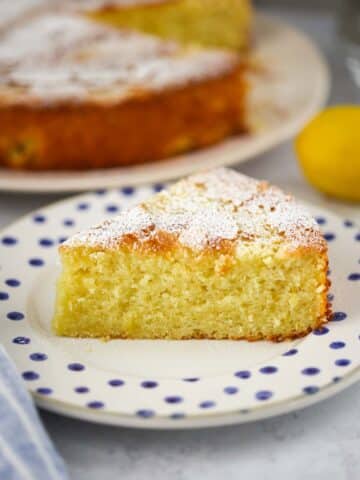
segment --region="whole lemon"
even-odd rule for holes
[[[342,199],[354,201],[360,201],[360,106],[343,105],[328,108],[317,115],[298,135],[295,142],[295,149],[301,166],[306,177],[310,183],[321,191],[332,196]]]

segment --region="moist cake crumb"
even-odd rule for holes
[[[59,247],[63,268],[58,282],[56,308],[53,324],[56,334],[76,337],[186,339],[190,338],[266,340],[278,340],[302,336],[326,322],[329,314],[327,269],[328,261],[326,244],[316,223],[308,212],[291,197],[277,188],[227,169],[222,168],[192,176],[175,184],[138,205],[123,212],[117,217],[75,235]]]

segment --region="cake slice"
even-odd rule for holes
[[[117,27],[134,29],[159,36],[163,38],[176,40],[186,44],[199,44],[204,46],[221,47],[242,50],[247,48],[249,44],[252,12],[250,0],[89,0],[72,0],[72,3],[91,18],[98,21],[108,23]]]
[[[327,321],[328,261],[326,244],[314,220],[294,199],[277,188],[226,169],[218,169],[190,177],[177,183],[146,201],[95,227],[77,234],[60,246],[62,272],[57,287],[56,309],[52,327],[58,335],[78,337],[165,339],[240,339],[255,340],[266,339],[279,341],[304,335]]]
[[[245,109],[246,86],[243,61],[237,54],[219,49],[204,49],[184,47],[175,43],[140,33],[121,30],[92,21],[80,15],[56,12],[36,16],[27,22],[21,22],[2,35],[0,49],[0,165],[18,169],[46,170],[99,168],[138,164],[158,160],[185,151],[210,145],[226,137],[246,130]]]

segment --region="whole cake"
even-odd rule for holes
[[[326,322],[328,313],[327,246],[314,220],[294,199],[277,188],[226,169],[219,169],[206,173],[198,174],[181,181],[146,201],[95,227],[77,234],[60,246],[62,272],[58,282],[56,306],[53,327],[58,335],[83,337],[165,339],[214,339],[281,340],[302,336]]]
[[[252,13],[250,0],[72,0],[73,4],[92,18],[101,22],[105,22],[121,28],[129,28],[143,31],[163,38],[172,39],[188,44],[198,44],[206,46],[221,47],[241,50],[249,46]]]
[[[141,33],[109,27],[74,14],[48,13],[36,17],[12,29],[3,36],[0,43],[0,165],[25,169],[82,169],[128,165],[153,161],[187,150],[209,145],[227,136],[247,129],[244,115],[246,86],[243,76],[243,64],[236,54],[227,51],[183,47],[178,44]]]

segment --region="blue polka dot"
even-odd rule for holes
[[[113,387],[119,387],[124,385],[126,383],[123,380],[119,379],[112,379],[110,380],[109,380],[108,384]]]
[[[15,344],[22,345],[26,345],[30,343],[30,338],[23,336],[19,336],[17,337],[16,337],[11,341]]]
[[[12,278],[5,280],[5,284],[11,287],[16,287],[20,286],[21,282],[19,280]]]
[[[234,375],[239,378],[243,379],[247,379],[251,377],[251,372],[246,370],[240,370],[242,371],[237,371]]]
[[[352,281],[356,281],[360,280],[360,273],[352,273],[348,276],[348,280]]]
[[[273,393],[271,391],[267,390],[260,390],[262,391],[258,391],[255,395],[255,398],[260,401],[265,401],[269,399],[273,396]]]
[[[303,369],[301,373],[304,375],[311,376],[312,376],[316,375],[320,373],[320,369],[316,367],[308,367],[304,369]]]
[[[24,319],[24,314],[20,312],[14,311],[12,311],[7,314],[7,318],[11,320],[18,321]]]
[[[27,381],[34,381],[40,378],[39,374],[33,371],[26,371],[22,373],[22,375],[23,379]]]
[[[204,401],[199,404],[199,408],[203,409],[207,409],[212,408],[215,406],[215,402],[213,401],[207,400],[209,401]]]
[[[238,393],[238,388],[234,386],[228,386],[224,388],[224,393],[231,395]]]
[[[6,236],[1,239],[2,244],[6,246],[11,246],[15,245],[18,241],[15,237],[10,236]]]
[[[332,381],[334,382],[332,383],[338,383],[341,379],[343,377],[338,376],[334,376],[336,377],[333,377]]]
[[[266,366],[259,369],[260,373],[267,374],[273,374],[277,372],[278,370],[278,368],[274,366]]]
[[[36,214],[38,215],[34,215],[33,220],[36,223],[40,223],[38,224],[44,223],[46,222],[46,218],[45,216],[41,214]]]
[[[156,414],[155,413],[153,410],[147,409],[141,409],[136,412],[136,415],[142,418],[147,419],[152,417]]]
[[[0,301],[4,301],[9,299],[9,294],[6,292],[0,291]]]
[[[334,233],[328,232],[326,233],[323,234],[323,235],[326,241],[330,242],[331,241],[335,240],[336,237]]]
[[[79,203],[76,208],[81,211],[88,210],[90,208],[90,204],[86,202],[81,202],[83,203]]]
[[[79,394],[84,394],[89,392],[90,391],[88,387],[84,386],[79,386],[74,388],[74,391]]]
[[[335,342],[331,342],[329,346],[332,349],[340,349],[345,347],[345,342],[341,341],[333,341]]]
[[[93,409],[100,409],[104,408],[104,403],[100,401],[92,401],[87,403],[87,407]]]
[[[303,392],[306,394],[311,395],[317,393],[319,390],[320,389],[316,386],[307,386],[303,388]]]
[[[63,225],[69,227],[74,226],[75,224],[74,220],[72,219],[64,219],[63,221]]]
[[[49,357],[44,353],[37,352],[35,353],[30,354],[30,359],[34,361],[44,361]]]
[[[155,381],[151,381],[147,380],[149,381],[143,381],[141,384],[142,387],[148,389],[156,388],[158,385],[159,384]]]
[[[85,370],[85,366],[83,364],[76,362],[72,363],[71,362],[68,366],[68,369],[72,371],[76,371],[77,372]]]
[[[331,321],[342,321],[346,319],[347,318],[347,314],[344,312],[343,312],[337,311],[339,312],[334,312],[331,316]]]
[[[180,396],[168,396],[166,397],[165,397],[164,401],[167,403],[173,404],[177,404],[183,402],[183,398]]]
[[[283,353],[283,356],[292,356],[297,354],[298,352],[298,350],[294,348],[287,351],[288,352]]]
[[[350,365],[351,361],[351,360],[343,358],[342,359],[338,359],[335,361],[335,365],[337,366],[344,367]]]
[[[67,236],[62,236],[58,238],[58,243],[60,243],[60,244],[65,242],[68,238]]]
[[[327,295],[327,300],[330,302],[334,300],[334,294],[330,293],[328,294]]]
[[[158,193],[159,192],[163,190],[165,188],[163,184],[161,184],[157,183],[159,184],[154,184],[153,186],[153,190]]]
[[[106,206],[106,211],[110,213],[114,213],[119,211],[119,207],[116,205],[113,204]]]
[[[44,265],[44,261],[40,258],[36,258],[38,257],[29,259],[29,265],[36,267],[40,267]]]
[[[134,192],[134,187],[130,186],[126,186],[122,188],[121,191],[124,195],[132,195]]]
[[[327,334],[329,332],[329,328],[327,327],[321,327],[319,328],[314,330],[313,333],[315,335],[319,336]]]
[[[54,241],[48,238],[41,238],[39,241],[39,245],[43,247],[50,247],[54,245]]]
[[[187,378],[183,378],[183,381],[188,382],[196,382],[200,380],[199,377],[189,377]]]
[[[38,394],[45,395],[51,395],[53,392],[54,391],[50,388],[45,387],[41,387],[36,390],[36,391]]]
[[[175,420],[179,420],[184,418],[185,416],[185,414],[181,412],[176,412],[170,415],[170,417],[171,419]]]
[[[357,233],[355,236],[355,240],[358,241],[360,241],[360,233]]]
[[[344,226],[348,228],[350,228],[354,226],[354,223],[350,220],[345,220],[344,222]]]
[[[95,194],[99,196],[101,196],[105,194],[107,192],[106,189],[99,189],[95,191]]]
[[[315,219],[319,226],[320,225],[324,225],[326,223],[326,219],[323,217],[316,217],[316,219]]]

